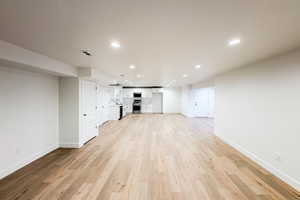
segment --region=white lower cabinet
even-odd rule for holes
[[[109,111],[110,109],[110,113],[109,117],[110,115],[110,120],[118,120],[120,116],[120,106],[115,105],[111,105]]]
[[[152,105],[147,105],[146,109],[146,113],[152,113]]]
[[[128,114],[132,113],[133,107],[132,108],[132,103],[130,104],[124,104],[125,108],[125,113]]]
[[[141,112],[144,113],[152,113],[152,105],[146,105],[148,104],[144,105],[142,104]]]
[[[133,112],[132,111],[133,98],[124,98],[123,101],[124,110],[125,114],[129,114]]]
[[[146,109],[148,109],[145,107],[147,106],[142,104],[141,109],[141,113],[146,113]]]

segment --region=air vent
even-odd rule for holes
[[[123,86],[119,83],[115,83],[113,84],[109,84],[109,86],[118,86],[116,87]]]
[[[81,50],[82,53],[87,56],[92,56],[91,52],[87,50]]]

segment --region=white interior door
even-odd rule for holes
[[[163,95],[162,93],[153,93],[152,96],[152,112],[155,113],[162,113],[162,109]]]
[[[209,105],[208,88],[202,88],[200,89],[196,89],[195,94],[195,101],[194,106],[195,104],[195,110],[194,115],[197,117],[207,117],[208,115]]]
[[[83,130],[84,138],[85,142],[98,135],[97,120],[97,112],[96,108],[97,104],[97,96],[96,83],[88,81],[83,81],[82,87],[83,93],[83,116],[84,114],[83,123]]]
[[[101,100],[102,90],[100,86],[97,86],[97,108],[96,112],[97,118],[97,124],[100,125],[102,124],[102,119],[101,112],[102,114],[101,109]]]
[[[98,107],[97,111],[98,119],[98,124],[101,125],[105,122],[107,121],[106,112],[106,88],[104,87],[99,87],[97,91],[98,104],[97,109]]]

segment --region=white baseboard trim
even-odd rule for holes
[[[269,163],[260,158],[253,153],[247,150],[241,146],[232,141],[229,140],[219,135],[215,135],[219,138],[224,142],[229,145],[231,146],[240,152],[251,160],[258,164],[266,170],[281,180],[286,183],[299,192],[300,192],[300,182],[297,180],[291,177],[285,173],[278,169],[274,167]]]
[[[84,144],[74,143],[61,143],[60,146],[60,148],[81,148],[83,145]]]
[[[188,118],[194,117],[192,115],[185,113],[179,113],[182,115],[186,117],[190,117]]]
[[[24,159],[23,159],[19,161],[13,165],[5,169],[1,169],[0,172],[0,179],[1,179],[9,175],[25,166],[36,160],[53,151],[59,148],[58,146],[54,146],[49,148],[45,151],[39,152],[29,156]]]
[[[197,116],[189,114],[183,113],[179,113],[186,117],[193,118],[203,118],[214,119],[214,117],[210,116],[206,115],[208,116],[202,115],[204,116]]]

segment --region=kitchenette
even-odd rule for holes
[[[117,120],[122,118],[129,114],[147,114],[176,113],[180,113],[181,92],[181,88],[173,88],[151,87],[137,87],[115,86],[108,87],[104,87],[107,89],[100,89],[100,96],[99,94],[100,101],[104,99],[105,102],[108,102],[108,106],[103,106],[106,107],[105,111],[100,111],[100,116],[107,116],[104,120]],[[103,98],[103,93],[108,95]],[[108,112],[110,114],[104,114]]]
[[[163,101],[163,90],[162,88],[154,87],[141,88],[123,87],[122,90],[123,103],[124,111],[125,114],[129,114],[134,113],[132,114],[151,113],[162,113],[163,107],[162,109]]]

